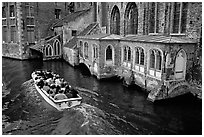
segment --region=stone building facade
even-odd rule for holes
[[[64,3],[60,3],[56,2],[54,3],[46,2],[3,2],[2,5],[2,42],[3,46],[2,51],[3,56],[20,59],[26,59],[34,57],[31,52],[29,48],[31,46],[35,45],[37,41],[50,35],[52,35],[53,31],[50,31],[50,26],[54,21],[58,20],[64,16],[66,14],[70,12],[67,8],[68,3],[62,2]]]
[[[113,77],[116,76],[117,69],[120,67],[120,53],[119,42],[120,38],[123,38],[121,36],[113,34],[94,34],[96,35],[78,36],[77,48],[78,46],[79,50],[79,64],[81,63],[85,64],[90,71],[92,75],[95,75],[98,79],[107,78]]]
[[[112,33],[120,35],[136,34],[143,35],[158,35],[158,34],[162,35],[182,37],[186,37],[198,40],[201,36],[202,16],[202,3],[198,2],[182,2],[184,3],[178,2],[109,2],[107,8],[107,18],[108,22],[106,25],[108,33]],[[132,28],[134,26],[135,31],[128,30],[128,26]],[[115,30],[120,31],[115,33]]]

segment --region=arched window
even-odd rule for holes
[[[98,58],[98,50],[97,45],[93,44],[93,58]]]
[[[137,47],[135,53],[135,64],[140,65],[144,65],[144,49],[139,47]]]
[[[79,43],[79,51],[81,58],[83,55],[83,49],[82,51],[83,47],[83,42],[81,40]]]
[[[141,48],[140,53],[140,65],[144,65],[144,49]]]
[[[54,52],[53,50],[53,55],[60,55],[61,51],[61,48],[60,43],[58,39],[57,38],[53,44],[53,48]]]
[[[177,53],[175,61],[175,70],[174,75],[175,73],[174,77],[175,75],[175,79],[185,79],[186,69],[186,65],[187,57],[186,52],[182,49]]]
[[[49,48],[47,46],[45,49],[45,56],[48,56],[49,52]]]
[[[128,61],[131,61],[131,49],[132,48],[128,47]]]
[[[138,10],[136,4],[133,2],[131,2],[127,4],[127,7],[125,13],[125,21],[124,25],[126,26],[124,26],[125,30],[125,35],[130,34],[137,34],[138,30]]]
[[[137,64],[139,64],[139,49],[137,47],[136,49],[135,62]]]
[[[159,3],[157,2],[151,2],[149,6],[150,8],[150,10],[149,15],[150,13],[149,18],[150,16],[149,21],[149,33],[158,33],[159,29]]]
[[[95,50],[95,57],[98,58],[98,47],[96,45]]]
[[[61,45],[59,41],[57,43],[57,48],[58,48],[57,52],[58,50],[57,55],[59,55],[61,54]]]
[[[120,15],[119,10],[117,6],[114,6],[114,7],[111,14],[110,31],[111,34],[118,34],[119,36],[120,32]]]
[[[86,41],[84,44],[84,58],[87,59],[88,59],[88,43]]]
[[[188,4],[187,2],[174,2],[176,3],[171,3],[173,4],[172,8],[173,12],[171,13],[173,13],[172,18],[172,33],[185,33],[186,31],[187,18]]]
[[[162,64],[161,65],[162,61],[161,63],[162,59],[160,51],[157,51],[156,54],[156,69],[161,70],[161,66]]]
[[[47,48],[49,48],[49,56],[52,56],[52,50],[51,46]]]
[[[123,52],[124,56],[124,61],[128,60],[127,59],[127,50],[125,46],[124,49],[124,54]]]
[[[52,56],[52,49],[51,45],[47,45],[45,48],[45,56]]]
[[[153,50],[151,50],[150,53],[150,68],[153,68],[154,70],[155,66],[155,54]]]
[[[106,60],[112,60],[112,49],[110,45],[106,48]]]
[[[53,55],[57,55],[57,49],[58,51],[57,42],[54,42],[53,50],[54,49]]]

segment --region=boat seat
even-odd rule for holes
[[[67,96],[64,94],[59,93],[61,94],[56,94],[54,97],[55,100],[60,100],[67,99]]]

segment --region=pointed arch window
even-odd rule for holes
[[[127,4],[127,7],[125,13],[125,21],[124,25],[125,23],[124,29],[125,27],[125,35],[130,34],[137,34],[138,30],[138,10],[136,4],[133,2],[131,2]]]
[[[81,41],[80,40],[79,45],[80,56],[83,57],[83,42]]]
[[[96,44],[93,44],[93,58],[98,58],[98,48]]]
[[[124,54],[123,52],[124,55],[123,57],[125,62],[127,59],[127,50],[125,45],[124,50]]]
[[[173,4],[173,9],[172,7],[173,12],[171,13],[173,13],[172,18],[172,33],[185,33],[186,31],[187,17],[188,7],[188,3],[186,2],[176,2],[174,3]]]
[[[154,70],[155,66],[155,54],[153,50],[151,50],[150,55],[150,68],[153,68]]]
[[[161,78],[162,70],[162,51],[161,51],[157,49],[152,49],[150,50],[150,54],[149,69],[149,74],[155,77],[160,78]]]
[[[52,48],[51,47],[47,47],[49,48],[49,56],[52,56]]]
[[[137,64],[139,64],[139,49],[137,47],[136,49],[135,62]]]
[[[110,25],[111,23],[110,28],[111,26],[110,30],[111,32],[109,33],[114,34],[120,35],[120,15],[119,10],[117,6],[114,6],[114,7],[111,14],[111,21]]]
[[[140,65],[144,65],[144,49],[141,48],[140,53]]]
[[[45,56],[52,56],[52,50],[51,45],[47,45],[45,48]]]
[[[159,3],[157,2],[151,2],[150,4],[150,8],[149,23],[149,33],[158,33],[159,31],[159,15],[158,17],[159,13]]]
[[[84,44],[84,58],[87,59],[88,59],[88,43],[86,41]]]
[[[131,48],[128,46],[124,46],[123,57],[123,61],[126,62],[126,61],[130,62],[131,60]]]
[[[144,49],[139,47],[137,47],[135,53],[135,64],[138,65],[144,65]]]
[[[61,51],[61,45],[58,39],[56,39],[53,46],[53,51],[54,49],[53,54],[56,55],[60,55]]]
[[[157,51],[156,56],[156,68],[157,70],[161,70],[161,64],[162,66],[161,61],[162,60],[161,53],[159,51]]]
[[[132,48],[128,47],[128,61],[131,61],[131,49]]]
[[[106,60],[112,60],[112,49],[110,45],[106,48]]]

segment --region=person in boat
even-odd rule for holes
[[[44,84],[43,78],[41,77],[37,80],[36,81],[37,85],[39,88],[43,88]]]
[[[46,75],[46,79],[47,79],[51,78],[52,80],[53,76],[51,72],[52,71],[48,71],[44,74]]]
[[[56,89],[54,85],[52,86],[51,86],[49,91],[48,92],[49,96],[50,95],[53,99],[56,94]]]
[[[63,90],[59,90],[59,93],[54,96],[55,101],[56,100],[60,100],[67,99],[67,97],[63,92]]]
[[[54,82],[54,79],[52,78],[48,78],[46,81],[50,87],[52,84],[56,84]]]
[[[43,90],[47,92],[48,93],[49,93],[50,87],[49,87],[47,82],[46,81],[43,87]]]

